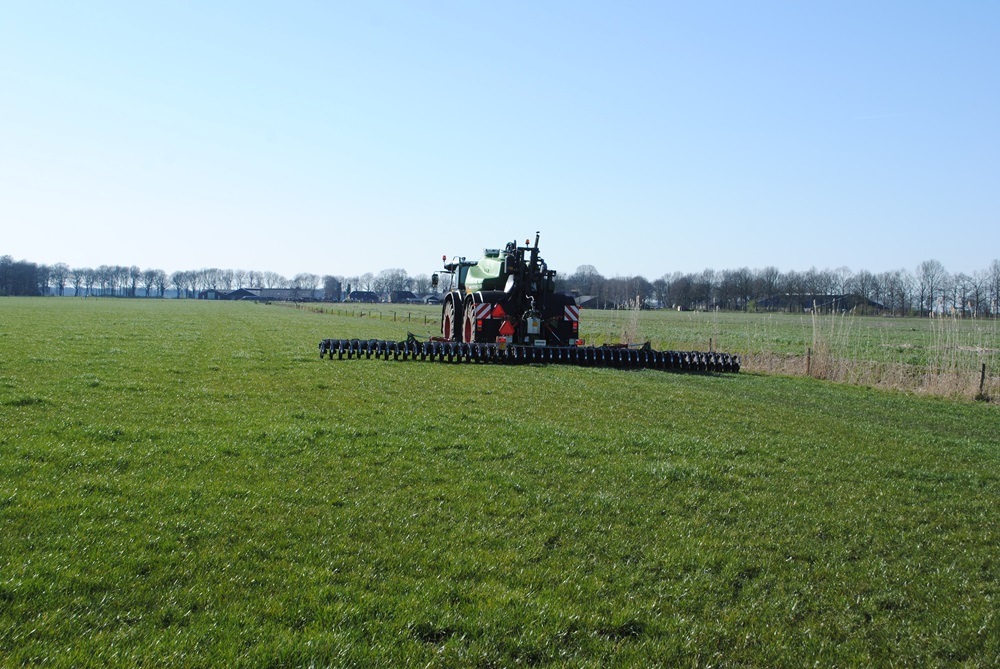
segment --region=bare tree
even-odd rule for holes
[[[375,278],[373,291],[386,294],[398,291],[405,290],[408,279],[406,270],[393,268],[381,270]]]
[[[136,297],[138,284],[143,276],[142,270],[137,266],[132,266],[127,269],[128,291],[128,296],[133,298]]]
[[[51,267],[43,264],[26,263],[29,265],[33,265],[35,268],[36,294],[47,296],[51,296],[51,286],[52,276]]]
[[[153,291],[158,297],[163,298],[168,280],[166,272],[161,269],[154,269],[152,272],[152,287]]]
[[[914,305],[917,304],[917,311],[919,314],[920,308],[916,298],[917,285],[917,281],[913,274],[907,269],[900,269],[896,271],[896,279],[898,282],[902,298],[902,302],[901,315],[911,315],[914,310]]]
[[[787,295],[803,295],[807,292],[805,287],[806,283],[805,276],[802,272],[792,270],[783,274],[779,286],[779,290]]]
[[[60,297],[64,295],[66,285],[71,273],[67,264],[63,263],[56,263],[50,267],[50,275],[51,279],[55,285],[57,293]]]
[[[880,293],[882,297],[882,302],[891,314],[902,316],[906,315],[910,287],[903,279],[904,270],[895,270],[882,273],[877,276],[880,284]]]
[[[698,301],[698,280],[696,275],[686,274],[682,274],[678,272],[673,274],[670,278],[667,290],[666,301],[668,305],[685,309],[693,308],[696,301]]]
[[[112,289],[111,287],[112,296],[121,297],[126,295],[128,283],[128,267],[120,265],[113,265],[111,268],[111,279]]]
[[[719,284],[719,274],[713,269],[707,268],[694,277],[692,288],[692,298],[695,303],[691,306],[703,305],[705,309],[713,309],[716,305],[715,299]]]
[[[180,299],[183,295],[186,282],[185,272],[179,271],[175,271],[170,276],[169,280],[174,287],[176,292],[176,298]]]
[[[612,304],[618,307],[624,307],[636,300],[641,304],[645,304],[653,292],[652,284],[642,276],[636,275],[635,276],[615,277],[605,280],[600,296],[603,302]]]
[[[948,285],[950,306],[952,313],[960,315],[974,315],[970,306],[970,296],[973,291],[972,281],[972,277],[964,273],[960,272],[951,276],[951,279]]]
[[[94,287],[98,280],[98,274],[96,270],[92,268],[84,268],[84,284],[88,297],[93,295]]]
[[[775,267],[769,266],[762,269],[756,269],[753,274],[755,299],[774,299],[778,294],[778,288],[781,277],[781,272]]]
[[[632,294],[638,298],[640,303],[645,305],[653,294],[653,285],[643,275],[636,275],[631,278],[630,286]]]
[[[861,312],[864,313],[868,311],[867,301],[876,301],[874,297],[877,291],[876,287],[878,283],[876,276],[866,270],[860,270],[853,278],[851,284],[854,290],[853,292],[865,302],[861,308]]]
[[[921,262],[917,268],[917,279],[918,283],[920,315],[933,312],[938,300],[942,295],[948,274],[943,265],[939,261],[931,259]]]
[[[146,298],[147,297],[151,297],[155,286],[156,276],[157,270],[149,268],[142,272],[142,280]]]
[[[320,283],[320,277],[314,274],[304,273],[300,273],[293,277],[291,284],[295,297],[306,297],[310,298],[314,297],[316,291]]]
[[[745,267],[734,270],[724,270],[720,286],[720,296],[725,307],[732,309],[748,310],[753,293],[754,277],[749,268]]]
[[[217,268],[207,268],[200,271],[201,287],[206,290],[219,290],[223,283],[223,271]]]
[[[426,274],[419,274],[413,277],[412,276],[413,290],[417,295],[424,295],[430,292],[431,288],[431,278]]]
[[[71,278],[74,290],[74,297],[79,296],[80,291],[85,279],[86,273],[88,270],[84,268],[75,268],[71,270]]]
[[[665,308],[670,304],[669,299],[669,287],[671,282],[668,276],[666,274],[652,282],[653,296],[660,308]]]
[[[832,271],[832,275],[835,281],[835,290],[830,292],[835,292],[841,295],[846,295],[850,293],[849,287],[852,282],[853,274],[850,268],[845,266],[841,266]]]
[[[835,293],[839,284],[838,278],[835,272],[828,269],[818,270],[813,266],[806,274],[810,294],[817,295],[831,295]]]
[[[593,265],[582,265],[577,267],[576,271],[565,278],[565,290],[576,293],[583,296],[599,295],[602,291],[606,279],[597,270]]]
[[[261,278],[263,283],[263,287],[271,289],[276,288],[282,288],[286,286],[288,282],[286,278],[279,274],[271,271],[266,271],[261,273]]]
[[[970,293],[969,297],[970,301],[972,315],[977,317],[987,315],[987,294],[989,278],[988,272],[984,270],[977,270],[972,275],[970,281]]]
[[[319,276],[311,273],[301,273],[294,276],[292,283],[293,287],[309,291],[315,291],[320,284],[321,280]]]
[[[99,287],[100,295],[105,296],[107,292],[108,288],[111,283],[111,279],[112,271],[110,267],[106,265],[102,265],[96,268],[96,283]]]

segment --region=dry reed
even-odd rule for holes
[[[640,297],[636,295],[636,298],[626,301],[623,311],[626,313],[622,327],[621,342],[622,343],[631,345],[641,343],[640,326],[642,302]]]
[[[996,333],[986,338],[982,328],[967,328],[966,322],[975,320],[937,315],[929,318],[930,337],[924,361],[918,364],[904,361],[901,353],[897,359],[877,360],[864,347],[864,342],[856,334],[857,316],[852,313],[817,314],[813,311],[811,344],[803,355],[781,354],[760,350],[743,355],[743,366],[746,371],[811,377],[835,382],[939,396],[992,401],[1000,401],[1000,363],[995,345]],[[887,342],[883,342],[884,348],[892,345]],[[902,351],[909,350],[905,347],[897,347]]]

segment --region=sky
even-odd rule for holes
[[[7,3],[0,15],[0,254],[39,263],[87,267],[126,265],[175,271],[209,267],[346,276],[400,267],[412,275],[440,270],[442,255],[478,257],[482,249],[541,236],[542,257],[561,274],[589,264],[607,277],[740,268],[891,270],[939,259],[951,273],[984,270],[1000,253],[1000,5],[990,1],[676,1],[628,2],[286,1],[38,2]]]

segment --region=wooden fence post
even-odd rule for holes
[[[806,375],[809,376],[811,375],[811,347],[807,347],[807,364]]]

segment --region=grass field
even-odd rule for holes
[[[428,330],[421,311],[364,317],[252,304],[149,300],[5,299],[0,301],[0,663],[7,666],[594,666],[997,666],[1000,662],[1000,527],[995,519],[1000,487],[1000,409],[995,404],[946,400],[803,378],[747,373],[717,376],[533,366],[512,367],[318,359],[317,342],[324,337],[392,337]],[[707,332],[716,349],[746,354],[723,317],[692,316],[692,339],[663,347],[704,348]],[[760,335],[782,337],[806,325],[792,324]]]

